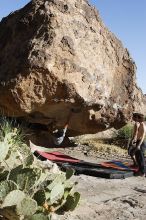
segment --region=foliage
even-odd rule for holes
[[[113,137],[111,141],[118,146],[119,146],[124,149],[127,149],[128,144],[131,138],[132,138],[133,126],[129,124],[126,125],[117,131],[115,132],[115,136]]]
[[[120,129],[116,132],[116,136],[114,136],[118,139],[122,139],[127,140],[131,138],[132,137],[132,133],[133,127],[130,125],[126,125]]]
[[[80,198],[80,194],[76,192],[74,193],[73,189],[75,184],[70,182],[70,178],[73,174],[73,170],[69,170],[65,173],[61,172],[57,174],[49,173],[47,169],[42,168],[34,162],[34,159],[29,147],[23,143],[23,135],[20,127],[14,128],[12,124],[5,120],[1,123],[0,136],[0,168],[1,172],[0,177],[0,212],[3,216],[9,220],[21,220],[29,220],[40,220],[51,220],[51,213],[53,213],[63,209],[65,211],[74,210],[78,203]]]
[[[13,146],[17,145],[17,146],[23,143],[24,133],[23,135],[22,129],[21,127],[17,125],[17,129],[16,127],[14,127],[16,123],[15,121],[9,119],[9,120],[4,117],[1,117],[0,122],[0,131],[1,129],[0,136],[0,140],[3,141],[5,137],[7,139],[8,139],[7,135],[8,137],[9,135],[9,140]]]

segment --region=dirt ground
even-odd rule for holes
[[[79,205],[74,212],[67,213],[59,219],[64,220],[108,220],[106,219],[115,220],[117,219],[122,220],[146,220],[146,178],[140,177],[132,177],[120,180],[121,179],[115,179],[111,180],[100,178],[91,177],[91,176],[80,175],[73,178],[75,180],[79,182],[76,188],[81,194],[81,200]]]
[[[78,176],[73,176],[71,180],[79,182],[77,186],[76,185],[76,190],[81,193],[81,198],[80,203],[76,209],[72,212],[67,213],[61,216],[57,216],[53,219],[62,220],[116,220],[146,220],[146,177],[135,176],[124,179],[108,179],[100,178],[84,175],[80,175]],[[57,149],[69,155],[77,157],[77,158],[92,162],[97,162],[104,161],[110,159],[121,159],[127,157],[127,152],[120,154],[115,153],[115,154],[99,152],[94,149],[92,149],[87,145],[81,145],[75,148]],[[112,148],[112,145],[109,147]]]

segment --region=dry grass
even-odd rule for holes
[[[87,146],[91,149],[94,150],[98,155],[98,153],[101,154],[105,154],[111,156],[109,155],[125,156],[123,157],[127,156],[127,149],[124,149],[117,145],[113,144],[107,143],[107,139],[106,141],[101,139],[87,139],[81,138],[80,140],[80,138],[77,140],[76,141],[82,145],[86,145]]]
[[[126,156],[127,154],[127,150],[123,149],[118,146],[111,144],[100,143],[92,141],[91,141],[94,146],[94,150],[95,148],[97,152],[100,152],[110,154],[114,154],[112,155],[116,154],[120,156],[120,155],[122,156]]]

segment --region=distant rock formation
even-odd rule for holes
[[[23,8],[2,19],[0,27],[0,113],[14,117],[21,117],[33,123],[38,123],[52,125],[56,122],[56,126],[63,126],[71,108],[76,108],[81,109],[79,113],[72,116],[69,127],[72,134],[77,134],[96,133],[112,127],[119,128],[125,124],[130,118],[136,106],[141,106],[142,94],[136,87],[135,72],[136,67],[127,50],[123,46],[121,42],[105,26],[99,16],[98,11],[89,5],[88,1],[84,0],[33,0]]]

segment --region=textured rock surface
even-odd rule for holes
[[[33,0],[22,9],[13,13],[1,21],[0,26],[0,108],[2,113],[10,116],[23,117],[30,121],[45,124],[51,124],[56,122],[56,126],[61,126],[65,123],[70,107],[80,108],[81,112],[72,116],[70,123],[70,130],[76,134],[95,133],[106,129],[112,127],[118,128],[126,123],[137,105],[138,107],[143,95],[136,89],[135,78],[135,65],[128,52],[123,46],[121,42],[107,29],[101,20],[97,11],[89,5],[86,0]]]
[[[79,183],[77,186],[77,190],[81,193],[81,197],[82,199],[78,207],[74,212],[66,213],[63,217],[58,216],[57,220],[94,220],[92,219],[99,220],[108,220],[106,219],[115,220],[145,220],[146,216],[146,199],[145,195],[146,189],[145,184],[146,180],[141,177],[132,177],[121,180],[110,180],[81,175],[75,177],[75,181]]]

